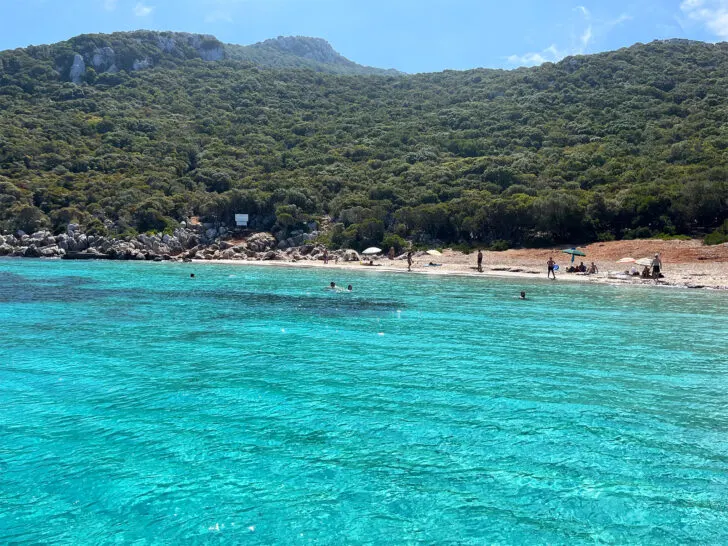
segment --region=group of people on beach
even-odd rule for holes
[[[662,277],[662,263],[659,253],[656,253],[650,265],[645,265],[641,273],[634,266],[625,273],[635,276],[640,276],[646,279],[658,279]],[[571,266],[566,269],[567,273],[597,274],[600,271],[593,260],[590,266],[586,266],[583,261],[578,265]],[[552,256],[548,258],[547,265],[547,278],[556,279],[555,272],[558,268]]]
[[[631,270],[626,272],[631,275],[646,278],[650,278],[657,279],[662,277],[662,264],[659,253],[656,253],[650,266],[645,265],[641,273],[633,266]],[[588,275],[599,274],[599,269],[594,260],[587,266],[583,261],[576,265],[571,265],[565,271],[568,273],[579,273]],[[552,255],[547,262],[547,278],[556,279],[555,273],[559,268]],[[477,272],[483,272],[483,250],[479,249],[477,255]],[[406,254],[408,272],[412,270],[414,252],[411,250]],[[387,257],[391,260],[395,259],[395,250],[392,246],[387,253]],[[379,264],[375,264],[372,259],[363,261],[362,265],[374,266]],[[324,263],[327,264],[329,260],[328,250],[324,250],[323,257]],[[441,265],[430,262],[429,266]],[[335,289],[333,281],[330,288]],[[347,289],[351,291],[351,284]]]
[[[662,272],[662,264],[661,259],[659,253],[656,253],[652,261],[651,265],[645,265],[640,273],[634,265],[630,271],[630,274],[634,276],[639,276],[644,279],[649,279],[651,278],[656,280],[663,277]]]
[[[568,267],[565,271],[568,273],[580,273],[589,275],[598,273],[599,271],[598,267],[592,260],[590,266],[586,266],[583,261],[578,265],[573,265]],[[556,279],[555,272],[558,268],[558,267],[552,256],[548,258],[547,265],[547,278]]]
[[[598,268],[594,262],[591,262],[591,265],[587,267],[582,260],[579,265],[574,265],[567,268],[566,271],[568,273],[577,273],[594,274],[598,274]]]

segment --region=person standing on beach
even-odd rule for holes
[[[328,264],[328,250],[326,249],[324,249],[323,256],[323,260],[325,265]]]
[[[412,257],[413,254],[412,251],[409,251],[407,255],[408,271],[411,271],[411,267],[413,262]]]
[[[394,260],[395,256],[395,249],[393,246],[389,248],[388,257],[390,260]]]
[[[551,275],[555,281],[555,273],[554,266],[556,265],[554,259],[553,261],[553,257],[549,257],[549,259],[547,262],[547,277],[548,279]]]
[[[479,250],[477,256],[477,268],[478,272],[482,272],[483,271],[482,267],[483,255],[482,250]]]
[[[659,253],[656,253],[652,262],[652,275],[653,279],[658,279],[660,276],[662,265]]]

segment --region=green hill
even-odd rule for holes
[[[275,68],[305,68],[321,72],[345,74],[374,75],[396,75],[401,73],[393,69],[387,70],[359,65],[345,58],[335,51],[328,42],[320,38],[298,37],[279,37],[248,46],[244,46],[229,44],[225,45],[226,58],[237,60],[249,61],[257,65]]]
[[[61,44],[0,52],[0,223],[2,228],[30,230],[45,224],[59,231],[70,221],[79,221],[91,232],[116,234],[169,228],[192,214],[230,223],[235,212],[250,212],[256,228],[285,233],[327,214],[333,218],[332,243],[358,247],[407,238],[423,241],[535,244],[712,231],[728,218],[728,44],[665,41],[513,71],[479,70],[413,75],[340,75],[310,69],[270,68],[254,65],[282,44],[248,46],[261,51],[260,58],[206,36],[163,33],[85,35]],[[294,38],[286,54],[324,64],[328,58],[309,50]],[[74,64],[77,84],[69,82]]]

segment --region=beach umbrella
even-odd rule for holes
[[[646,258],[641,258],[637,260],[636,259],[636,264],[642,266],[648,266],[648,267],[652,265],[652,259],[648,257],[644,257]]]
[[[586,254],[582,251],[575,248],[568,248],[570,249],[565,249],[561,252],[566,253],[571,255],[571,261],[573,264],[575,257],[576,256],[586,256]]]
[[[437,250],[433,249],[425,251],[427,254],[433,256],[440,256],[443,254]]]
[[[381,252],[383,251],[379,248],[375,247],[369,247],[362,252],[362,254],[367,255],[373,255]]]
[[[637,260],[631,257],[626,257],[618,260],[617,263],[635,263],[636,261]]]

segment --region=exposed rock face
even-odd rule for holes
[[[118,69],[116,65],[116,56],[115,52],[112,48],[107,46],[96,50],[91,59],[91,63],[95,70],[100,73],[105,72],[118,72]]]
[[[277,38],[264,41],[263,45],[273,46],[284,51],[290,52],[294,55],[324,63],[334,63],[340,61],[341,57],[332,47],[327,41],[319,38],[308,38],[293,36],[280,36]]]
[[[135,60],[133,63],[132,68],[135,72],[136,71],[148,68],[152,66],[152,62],[150,59],[146,58],[141,60]]]
[[[92,66],[97,73],[115,73],[121,70],[142,70],[154,66],[157,56],[150,52],[149,46],[159,48],[159,53],[181,59],[198,57],[206,61],[218,61],[226,58],[224,45],[213,36],[187,33],[161,33],[143,31],[122,34],[136,36],[135,41],[141,46],[137,52],[138,56],[132,60],[128,58],[136,52],[128,50],[128,37],[124,42],[120,42],[120,33],[97,37],[93,40],[97,43],[100,39],[106,46],[89,48],[88,42],[71,40],[68,43],[76,50],[68,76],[70,81],[79,84],[84,80],[86,66]],[[123,49],[124,55],[116,54]]]
[[[223,46],[217,46],[210,48],[202,48],[198,50],[201,58],[206,61],[217,61],[221,60],[225,58],[225,54]]]
[[[75,54],[74,56],[72,65],[69,72],[69,78],[73,83],[80,84],[84,75],[85,75],[86,67],[83,57],[79,54]]]
[[[173,53],[176,49],[176,43],[175,39],[171,36],[165,36],[159,35],[157,39],[157,43],[159,48],[166,53]]]

